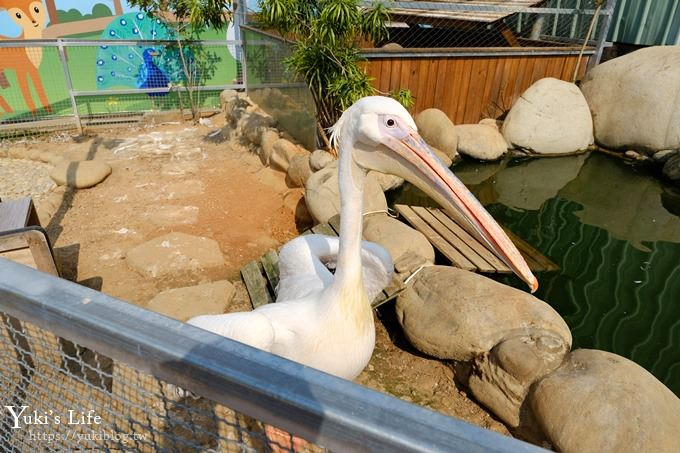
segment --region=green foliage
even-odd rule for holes
[[[401,103],[407,110],[413,107],[415,100],[410,90],[405,89],[401,89],[394,93],[391,93],[391,97]]]
[[[99,4],[94,5],[91,14],[87,14],[83,15],[78,9],[71,9],[67,11],[61,10],[57,10],[57,15],[60,23],[62,23],[92,19],[102,17],[109,17],[113,15],[112,11],[107,5],[99,3]]]
[[[182,27],[182,32],[193,36],[204,29],[210,27],[217,29],[222,29],[230,20],[230,14],[231,0],[127,0],[130,6],[137,7],[144,12],[161,18],[163,13],[172,12],[181,24],[187,23],[188,27]]]
[[[376,92],[360,65],[366,60],[361,57],[358,44],[363,38],[378,43],[388,38],[386,23],[390,18],[386,5],[377,2],[368,8],[359,8],[359,0],[260,0],[260,21],[266,26],[274,28],[286,37],[293,39],[293,54],[285,61],[289,69],[301,76],[308,85],[316,103],[319,122],[324,129],[335,123],[343,111],[361,97],[372,95]]]

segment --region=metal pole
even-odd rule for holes
[[[600,35],[597,42],[595,56],[590,61],[588,68],[589,69],[600,63],[612,21],[617,0],[607,0],[606,7],[601,11],[600,15],[606,16],[605,17],[601,27]]]
[[[58,46],[59,54],[66,83],[70,98],[75,120],[76,126],[79,134],[83,134],[82,122],[78,110],[73,88],[72,80],[70,74],[67,61],[63,43],[61,39],[58,39]]]
[[[248,90],[247,59],[248,59],[247,52],[247,45],[246,30],[242,29],[243,25],[239,24],[241,40],[240,44],[241,48],[240,56],[241,64],[241,79],[246,95],[249,95]],[[244,23],[245,23],[246,11],[245,5],[241,5],[242,12],[243,16]]]
[[[428,410],[212,333],[126,303],[90,289],[0,258],[0,314],[10,315],[138,370],[264,422],[323,445],[334,451],[351,452],[454,452],[539,453],[545,450]],[[144,429],[153,429],[134,415],[129,420]],[[6,438],[7,424],[0,425],[0,439]],[[60,398],[57,392],[47,392],[47,397]],[[64,376],[74,379],[68,371]]]

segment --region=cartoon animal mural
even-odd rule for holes
[[[42,82],[39,69],[43,54],[43,49],[34,47],[19,47],[17,48],[0,48],[0,73],[3,73],[4,85],[8,85],[4,71],[11,70],[15,71],[20,90],[27,106],[35,116],[37,111],[29,85],[30,78],[44,110],[51,113],[51,109]],[[0,0],[0,10],[7,10],[10,17],[22,30],[19,39],[42,39],[47,19],[47,15],[42,2],[34,0]],[[6,113],[11,113],[12,109],[5,100],[0,97],[0,106]],[[0,36],[0,40],[9,38]]]
[[[156,88],[169,88],[169,84],[181,84],[185,80],[179,56],[179,50],[161,45],[150,46],[146,44],[134,46],[119,46],[111,44],[100,46],[97,56],[97,88],[104,89],[119,87],[125,87],[145,89]],[[149,17],[142,12],[125,14],[113,20],[102,34],[102,39],[113,40],[170,40],[174,39],[172,32],[161,20]],[[185,60],[191,65],[193,58],[190,51],[185,48],[184,52]],[[148,93],[153,97],[164,96],[168,92]]]

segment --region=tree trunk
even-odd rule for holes
[[[117,16],[119,16],[123,14],[123,10],[122,8],[121,1],[119,0],[115,0],[113,1],[114,5],[114,14]]]
[[[57,11],[56,6],[54,0],[45,0],[49,16],[50,21],[50,25],[55,25],[59,23]]]

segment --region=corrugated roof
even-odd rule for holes
[[[645,45],[680,45],[680,0],[618,0],[609,38],[610,41],[630,44]]]
[[[395,15],[433,18],[455,20],[460,20],[487,23],[494,22],[505,17],[514,14],[504,9],[500,9],[497,11],[493,11],[493,7],[530,7],[537,6],[546,0],[436,0],[432,3],[442,2],[442,10],[407,8],[391,8],[391,13]],[[447,9],[446,5],[452,4],[459,4],[469,6],[477,6],[490,7],[491,11],[454,11]]]

